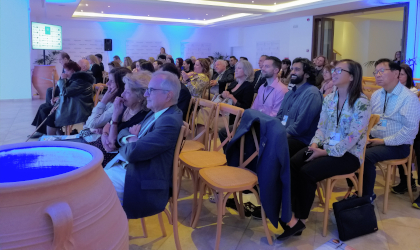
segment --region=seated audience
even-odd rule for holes
[[[174,61],[175,60],[171,57],[167,57],[166,59],[166,63],[171,63],[175,64]]]
[[[99,64],[103,73],[104,70],[105,72],[104,67],[104,66],[102,62],[103,58],[101,54],[95,54],[95,55],[97,58],[99,62]]]
[[[154,65],[152,63],[148,62],[145,62],[140,65],[141,70],[150,71],[148,72],[154,73],[155,71]]]
[[[161,60],[157,60],[153,62],[153,66],[155,71],[157,71],[162,67],[163,63]]]
[[[165,55],[159,55],[157,60],[162,62],[163,63],[167,62],[166,61],[167,56]]]
[[[166,52],[165,48],[163,47],[160,48],[160,52],[157,56],[157,59],[159,59],[159,56],[163,55],[166,57],[164,58],[165,60],[167,55],[168,55]]]
[[[208,57],[210,61],[210,69],[213,69],[214,63],[214,57],[212,56],[208,56]]]
[[[322,107],[323,97],[317,88],[313,85],[315,82],[315,68],[309,59],[303,58],[297,58],[293,60],[293,65],[291,68],[291,82],[294,86],[291,90],[286,93],[277,116],[277,118],[281,120],[286,129],[287,135],[289,153],[290,159],[298,152],[309,145],[316,132]],[[261,207],[255,207],[252,212],[252,216],[257,219],[261,219]]]
[[[124,58],[124,59],[123,67],[125,67],[131,70],[132,70],[131,66],[133,62],[131,58],[127,56],[127,57]]]
[[[358,169],[363,162],[363,154],[367,138],[367,130],[371,113],[370,103],[367,97],[362,93],[362,68],[360,64],[351,60],[341,60],[337,65],[333,72],[333,81],[338,90],[332,95],[328,95],[323,101],[318,128],[308,148],[304,148],[294,155],[290,160],[292,208],[293,213],[292,218],[287,226],[282,220],[280,223],[284,229],[284,233],[276,239],[283,240],[295,235],[299,235],[306,228],[304,223],[308,216],[314,200],[318,182],[333,176],[353,173]],[[312,151],[312,154],[306,161],[304,157],[306,151]]]
[[[252,108],[273,117],[277,115],[284,97],[288,90],[286,86],[280,82],[277,76],[281,68],[281,61],[277,57],[269,56],[264,60],[261,75],[265,80],[264,84],[259,88],[257,97],[255,99]]]
[[[91,114],[88,118],[83,128],[86,129],[90,129],[91,132],[97,134],[97,139],[102,132],[103,127],[111,120],[114,109],[113,103],[116,97],[121,97],[121,95],[124,91],[124,83],[122,79],[126,74],[131,73],[129,69],[122,67],[116,68],[110,71],[108,75],[108,81],[106,84],[108,88],[106,93],[93,109]]]
[[[136,65],[137,61],[133,61],[130,67],[130,68],[133,73],[137,72]]]
[[[295,86],[292,84],[290,84],[290,78],[289,78],[291,71],[290,66],[291,68],[291,62],[290,60],[286,58],[287,59],[282,60],[282,68],[279,74],[279,76],[280,80],[283,84],[288,85],[288,90],[290,90]]]
[[[381,116],[379,123],[372,128],[366,152],[364,167],[363,195],[370,196],[372,202],[376,197],[374,191],[374,187],[376,176],[376,169],[375,164],[381,161],[393,159],[402,159],[408,156],[410,152],[410,146],[413,142],[419,130],[420,112],[420,103],[418,97],[399,82],[400,65],[388,59],[379,59],[375,64],[375,69],[374,73],[376,84],[383,87],[373,93],[370,101],[372,106],[372,113],[377,114]]]
[[[227,84],[230,84],[233,80],[234,82],[234,72],[226,70],[226,66],[227,66],[225,61],[223,60],[217,60],[215,63],[214,69],[218,74],[217,78],[213,80],[210,81],[210,86],[212,86],[210,90],[211,94],[216,95],[222,93],[226,88]]]
[[[187,73],[183,72],[181,73],[182,75],[182,83],[186,84],[190,92],[193,97],[202,98],[203,95],[205,90],[206,90],[209,85],[209,78],[208,74],[209,70],[209,65],[207,60],[203,58],[199,58],[198,60],[197,58],[194,68],[194,72]]]
[[[176,66],[179,72],[181,72],[183,69],[184,60],[181,58],[176,58]]]
[[[331,66],[335,67],[337,65],[338,61],[336,60],[332,60],[330,63]]]
[[[86,72],[92,75],[93,77],[93,73],[94,72],[90,71],[90,65],[89,61],[85,59],[82,59],[77,62],[77,63],[81,68],[80,72]]]
[[[140,61],[135,61],[135,68],[133,68],[132,73],[135,73],[140,71],[141,70],[140,63],[141,65]],[[153,67],[153,64],[152,65]]]
[[[119,67],[123,66],[122,65],[122,62],[119,56],[117,55],[116,54],[113,58],[116,63],[118,63]]]
[[[156,60],[152,57],[149,57],[148,61],[152,63]]]
[[[182,113],[176,105],[180,89],[179,79],[173,74],[163,71],[157,71],[153,76],[145,95],[148,99],[147,106],[151,110],[142,123],[123,130],[118,134],[118,142],[121,146],[119,153],[113,161],[115,163],[110,162],[105,170],[112,182],[128,219],[133,219],[147,217],[164,211],[170,197],[170,189],[172,185],[173,158],[175,153],[175,149],[181,126],[183,125],[182,117]]]
[[[177,104],[178,108],[183,112],[183,119],[185,122],[187,114],[189,105],[191,99],[191,95],[188,88],[183,84],[180,82],[181,87],[179,96]],[[174,74],[180,79],[181,77],[180,71],[178,71],[178,69],[175,65],[170,63],[167,63],[162,66],[161,70],[163,71],[167,71]]]
[[[69,62],[64,65],[65,73],[63,73],[61,78],[57,84],[60,89],[60,95],[52,100],[54,103],[58,102],[58,107],[54,115],[51,115],[52,119],[47,119],[47,135],[56,135],[57,132],[62,133],[56,129],[65,126],[85,122],[92,113],[93,105],[93,85],[95,81],[94,77],[90,74],[85,72],[80,72],[81,69],[79,65],[74,62]]]
[[[104,159],[102,166],[106,166],[110,160],[115,157],[115,154],[108,153],[119,149],[120,146],[117,142],[118,133],[124,129],[131,127],[142,122],[149,111],[147,107],[147,100],[144,95],[151,78],[151,73],[147,71],[141,71],[133,75],[129,73],[122,79],[125,84],[124,91],[121,95],[121,98],[116,96],[114,103],[114,112],[112,113],[111,122],[104,127],[100,143],[99,141],[94,145],[101,149],[104,154]]]
[[[143,62],[147,62],[147,60],[143,59],[139,59],[140,64],[145,63]]]
[[[191,56],[190,59],[192,63],[192,65],[195,65],[196,60],[197,60],[195,56]]]
[[[327,65],[326,65],[323,70],[323,79],[324,79],[321,85],[321,87],[319,91],[325,96],[333,92],[334,90],[334,84],[332,80],[332,76],[331,71],[334,67],[335,66]]]
[[[234,72],[235,70],[235,66],[238,61],[238,60],[235,56],[231,56],[229,62],[230,69]]]
[[[262,78],[262,72],[261,70],[263,66],[264,60],[269,56],[265,55],[262,55],[259,59],[258,63],[260,70],[256,71],[254,75],[254,79],[253,83],[254,87],[254,93],[258,93],[258,90],[261,85],[265,83],[265,80],[263,76]]]
[[[319,90],[324,79],[323,78],[323,72],[324,66],[328,65],[328,61],[326,57],[322,55],[321,55],[317,57],[315,62],[316,76],[316,81],[315,86],[318,87]]]
[[[182,66],[183,64],[183,71],[185,71],[185,73],[188,73],[194,70],[194,65],[191,60],[192,59],[187,59],[183,62]],[[180,72],[182,72],[181,70]]]
[[[115,61],[111,61],[113,62],[108,63],[109,71],[113,70],[112,69],[121,67],[119,63]]]
[[[411,68],[409,65],[402,63],[404,64],[400,64],[401,69],[400,71],[399,80],[401,84],[405,86],[411,91],[415,94],[419,91],[415,86],[413,79],[413,73]]]
[[[248,61],[248,58],[246,57],[240,57],[240,61],[243,60]]]
[[[86,59],[89,61],[90,67],[90,72],[91,70],[96,81],[95,83],[103,83],[103,79],[102,70],[100,66],[100,64],[96,56],[92,55],[88,55]]]
[[[205,58],[204,57],[205,61],[206,59],[209,65],[209,70],[208,74],[209,76],[209,80],[212,79],[213,79],[213,70],[210,66],[211,64],[211,59],[207,57],[208,58]]]

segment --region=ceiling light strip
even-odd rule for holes
[[[80,12],[76,11],[75,13],[74,11],[73,17],[99,17],[110,18],[125,19],[138,20],[153,21],[172,22],[187,23],[205,25],[213,24],[214,23],[229,20],[235,19],[243,17],[252,15],[253,14],[245,13],[240,13],[226,16],[218,18],[207,20],[191,20],[183,19],[165,18],[145,16],[122,15],[116,14],[108,14],[89,12]]]

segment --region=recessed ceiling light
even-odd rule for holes
[[[190,19],[189,17],[188,19]]]
[[[254,1],[251,2],[254,3]]]
[[[149,14],[148,16],[150,16]]]
[[[103,11],[100,12],[103,13]]]
[[[85,5],[88,6],[88,4]]]
[[[205,20],[207,19],[202,19]]]
[[[109,5],[108,7],[110,7]]]
[[[222,16],[224,16],[223,14]]]
[[[276,5],[276,2],[273,4]]]
[[[206,15],[208,15],[207,13]]]

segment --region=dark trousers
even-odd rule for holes
[[[41,104],[34,119],[32,123],[33,126],[37,127],[46,119],[48,115],[51,111],[53,107],[50,103],[44,103],[42,104]],[[50,115],[47,120],[38,130],[38,132],[43,134],[47,134],[46,127],[47,125],[53,127],[55,127],[54,123],[55,119],[55,114]]]
[[[309,162],[304,162],[303,158],[306,147],[297,153],[291,158],[290,169],[291,173],[292,203],[292,209],[295,214],[295,217],[301,219],[307,219],[315,197],[315,192],[317,188],[317,182],[331,177],[337,175],[349,174],[355,172],[360,166],[359,158],[347,152],[341,157],[326,156],[317,158]]]
[[[374,188],[376,177],[376,169],[375,164],[382,161],[386,160],[397,159],[403,159],[409,155],[410,145],[389,146],[381,145],[379,146],[371,147],[366,149],[365,158],[364,168],[363,195],[372,196],[374,192]]]
[[[290,158],[291,158],[297,153],[301,150],[305,148],[306,150],[308,147],[308,145],[296,139],[292,138],[288,138],[288,142],[289,154]]]

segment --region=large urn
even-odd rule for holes
[[[39,95],[40,99],[45,99],[46,97],[46,93],[48,88],[53,87],[53,80],[52,76],[54,75],[54,79],[56,82],[59,78],[55,66],[47,65],[35,65],[32,74],[32,83],[34,87]]]
[[[128,223],[126,215],[122,208],[113,185],[101,166],[103,155],[99,149],[86,144],[70,142],[29,142],[0,146],[0,249],[57,249],[61,250],[122,249],[129,249]]]

